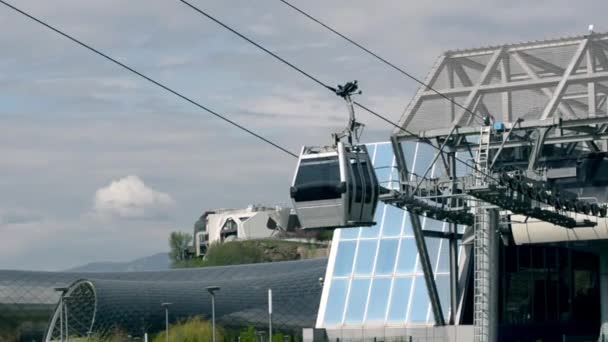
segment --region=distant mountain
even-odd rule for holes
[[[171,262],[168,253],[160,253],[141,258],[128,262],[94,262],[66,270],[69,272],[124,272],[147,271],[167,270],[171,268]]]

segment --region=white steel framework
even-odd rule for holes
[[[404,112],[399,123],[401,127],[415,134],[437,128],[449,129],[453,127],[480,126],[482,118],[489,117],[494,121],[512,123],[521,118],[526,121],[552,118],[577,119],[606,115],[608,110],[608,34],[592,33],[588,35],[540,42],[530,42],[459,51],[450,51],[440,56],[425,81],[433,90],[422,86]],[[468,110],[459,107],[439,96],[437,92],[445,95]],[[409,136],[408,132],[398,129],[394,133],[399,136]],[[445,127],[436,127],[440,123],[445,123]]]

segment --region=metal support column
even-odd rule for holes
[[[474,256],[474,287],[475,291],[474,296],[474,312],[475,342],[493,342],[497,341],[498,315],[498,234],[499,214],[498,209],[493,209],[479,208],[476,217],[475,229]]]
[[[458,279],[458,254],[457,223],[450,223],[449,225],[451,236],[449,240],[449,249],[450,293],[450,308],[449,324],[454,326],[456,313],[458,307],[459,295],[458,289],[459,284]],[[451,192],[453,196],[456,191],[456,156],[454,151],[448,154],[449,171],[452,182],[452,187]],[[450,207],[457,207],[457,199],[452,197]]]
[[[436,325],[441,326],[445,325],[445,321],[437,289],[432,266],[430,260],[421,225],[419,216],[411,213],[407,214],[410,219],[414,233],[416,245],[418,250],[420,260],[423,271],[426,284]]]
[[[602,248],[600,254],[600,291],[601,323],[600,341],[604,341],[601,338],[602,336],[608,342],[608,248]]]
[[[401,144],[396,136],[391,136],[391,140],[393,151],[395,158],[399,174],[400,182],[400,190],[406,194],[408,194],[408,188],[401,185],[408,181],[410,176],[408,170],[406,163],[405,157],[402,149]]]

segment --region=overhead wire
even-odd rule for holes
[[[472,116],[477,117],[483,121],[485,119],[468,108],[462,105],[434,88],[420,79],[391,62],[352,39],[304,11],[286,0],[278,0],[294,10],[333,33],[372,56],[388,66],[422,86],[467,112],[471,114]]]
[[[246,41],[265,52],[274,58],[288,66],[319,85],[335,93],[335,88],[328,85],[306,71],[266,48],[259,43],[241,33],[205,11],[186,0],[178,0],[188,7],[226,29]],[[402,127],[381,114],[356,101],[352,101],[354,105],[364,110],[400,130],[413,136],[421,140],[423,140],[420,136]],[[498,179],[480,170],[474,165],[472,165],[456,157],[455,160],[472,169],[493,180],[498,181]],[[430,146],[436,149],[441,153],[441,150],[433,144],[429,143]]]
[[[0,3],[53,31],[104,58],[142,78],[184,100],[234,126],[272,146],[293,157],[298,158],[298,155],[285,148],[238,123],[188,97],[125,64],[117,60],[95,48],[72,36],[22,10],[3,0],[0,0]]]

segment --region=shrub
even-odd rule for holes
[[[169,340],[173,342],[212,342],[212,324],[198,317],[194,317],[187,320],[179,322],[170,326],[169,329]],[[216,341],[224,341],[224,335],[225,337],[224,329],[216,325]],[[166,342],[165,332],[163,331],[154,337],[153,342]]]

